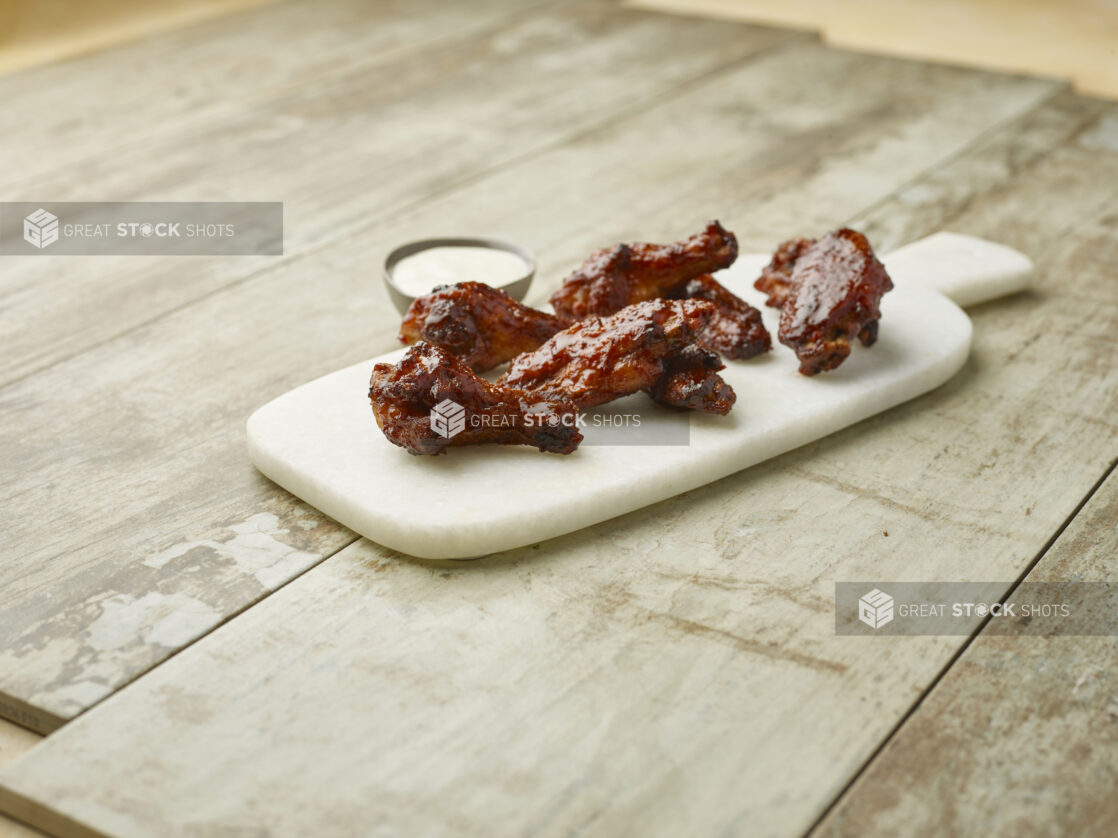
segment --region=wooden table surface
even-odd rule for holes
[[[0,80],[7,200],[284,200],[284,257],[7,258],[0,262],[0,486],[5,534],[0,579],[0,714],[51,736],[0,771],[0,809],[58,835],[643,834],[762,835],[898,833],[1088,834],[1117,819],[1118,709],[1114,638],[835,637],[833,583],[843,580],[1113,579],[1118,487],[1111,473],[1117,451],[1118,106],[1074,94],[1063,83],[841,52],[804,33],[674,17],[588,0],[279,4]],[[1039,267],[1036,290],[971,309],[975,340],[968,365],[941,389],[857,426],[686,495],[568,536],[472,563],[420,563],[358,538],[257,475],[244,454],[243,420],[257,406],[297,384],[390,348],[398,318],[376,280],[382,255],[404,239],[451,233],[505,236],[537,250],[541,272],[528,302],[540,303],[589,250],[623,239],[675,239],[718,216],[751,251],[848,223],[865,230],[881,252],[944,228],[1001,241],[1028,253]]]
[[[1017,0],[796,0],[624,0],[630,6],[652,10],[781,26],[820,33],[826,42],[839,48],[1002,71],[1019,72],[1070,80],[1078,92],[1118,100],[1118,0],[1070,0],[1027,2]]]

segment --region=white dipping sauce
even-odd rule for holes
[[[393,271],[393,279],[396,286],[405,293],[416,297],[424,295],[437,286],[469,281],[475,281],[495,287],[506,285],[524,276],[529,266],[520,256],[507,251],[485,247],[447,246],[427,249],[406,258],[397,263]]]

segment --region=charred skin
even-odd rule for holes
[[[671,369],[669,360],[697,341],[716,313],[713,304],[700,300],[674,300],[657,299],[631,305],[608,317],[594,317],[575,324],[554,336],[537,350],[517,357],[499,383],[504,386],[566,398],[585,409],[643,390],[654,388]],[[710,388],[718,390],[723,400],[732,396],[732,389],[716,375],[717,383],[711,381]],[[678,387],[663,386],[664,398],[671,398],[680,391]],[[716,402],[697,400],[695,409],[705,409]]]
[[[800,362],[799,372],[808,376],[837,368],[851,352],[851,340],[857,336],[866,347],[872,345],[877,337],[881,297],[893,288],[893,283],[864,235],[848,228],[843,228],[822,238],[806,247],[796,246],[797,255],[781,268],[789,271],[789,279],[782,288],[771,286],[784,299],[778,332],[779,340],[794,350]]]
[[[388,440],[415,455],[438,455],[451,446],[486,444],[529,445],[546,452],[568,454],[575,450],[583,437],[577,429],[577,406],[570,400],[498,386],[481,379],[460,359],[440,347],[421,341],[414,345],[397,364],[376,364],[372,372],[369,395],[375,419]],[[448,399],[465,408],[468,420],[464,429],[449,438],[439,435],[431,426],[431,409]]]
[[[413,302],[404,317],[398,337],[404,344],[413,344],[422,340],[442,348],[459,357],[477,373],[499,365],[524,352],[534,350],[569,323],[559,317],[535,310],[518,302],[502,290],[477,282],[463,282],[452,286],[442,286]]]
[[[565,280],[562,286],[551,298],[552,306],[558,315],[571,321],[583,320],[589,317],[611,315],[632,304],[664,296],[669,290],[694,277],[726,268],[734,262],[738,254],[737,239],[716,221],[711,221],[703,232],[676,243],[663,245],[642,243],[622,244],[593,253],[581,267]]]
[[[769,264],[762,271],[762,275],[753,283],[756,289],[768,295],[766,306],[781,309],[791,296],[793,285],[793,270],[797,261],[815,243],[814,239],[798,238],[786,242],[780,245]]]
[[[772,339],[764,325],[760,311],[731,292],[707,273],[684,282],[665,295],[674,299],[699,299],[711,302],[716,307],[716,313],[701,336],[701,343],[732,360],[746,360],[772,350]]]
[[[720,415],[727,415],[736,401],[735,391],[716,373],[725,366],[717,353],[700,344],[690,344],[664,360],[665,373],[648,389],[649,396],[658,403],[680,410],[693,410]]]

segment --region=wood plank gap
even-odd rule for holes
[[[0,767],[10,764],[42,741],[42,737],[26,728],[5,720],[0,720]],[[0,814],[0,838],[38,838],[44,833]]]
[[[863,763],[828,804],[804,834],[804,838],[815,833],[824,821],[846,796],[852,788],[916,712],[941,681],[969,648],[993,618],[993,614],[987,614],[972,634],[968,636],[916,700]],[[1112,474],[1118,464],[1117,457],[1104,472],[1005,592],[998,601],[1004,605],[1049,551],[1055,543]]]
[[[33,704],[29,704],[22,699],[0,692],[0,724],[11,724],[41,736],[46,734],[36,723],[36,717],[43,716],[50,718],[58,718],[53,728],[55,729],[66,722],[62,718],[41,710]]]

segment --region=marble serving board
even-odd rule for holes
[[[775,342],[778,315],[751,286],[768,255],[743,255],[717,278],[736,293],[761,308],[776,345],[765,357],[729,363],[722,374],[739,395],[733,411],[725,417],[680,413],[654,406],[641,394],[610,405],[612,413],[640,412],[640,431],[604,425],[584,428],[585,442],[571,456],[545,454],[526,446],[468,446],[434,457],[415,457],[386,441],[373,420],[367,394],[372,364],[399,359],[402,349],[345,368],[290,391],[257,410],[246,424],[250,459],[262,473],[342,524],[387,547],[421,558],[456,559],[476,557],[555,537],[688,491],[836,431],[935,388],[951,377],[966,361],[971,339],[971,321],[960,307],[1024,289],[1032,278],[1032,263],[1023,254],[1002,245],[952,233],[940,233],[890,253],[884,261],[897,287],[883,298],[879,341],[870,350],[858,345],[840,369],[810,378],[798,374],[795,353]]]

